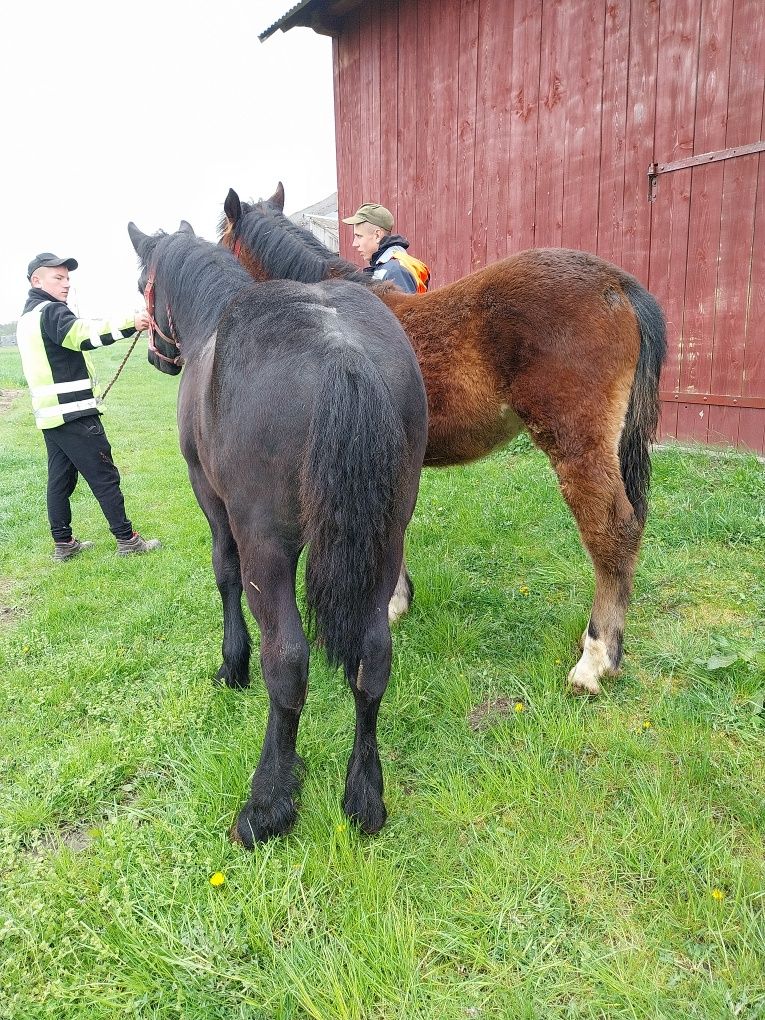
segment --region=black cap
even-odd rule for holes
[[[35,271],[41,267],[52,267],[66,266],[69,271],[77,270],[78,266],[78,262],[73,258],[60,258],[49,252],[44,252],[35,256],[29,263],[27,275],[29,280]]]

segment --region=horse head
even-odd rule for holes
[[[141,263],[141,272],[138,283],[139,290],[145,299],[150,322],[147,356],[149,363],[161,372],[172,375],[180,374],[182,366],[180,351],[180,343],[175,336],[171,311],[167,296],[163,293],[163,300],[157,301],[157,262],[155,255],[160,239],[166,236],[161,231],[153,235],[144,234],[132,221],[128,225],[128,232],[132,243]],[[180,232],[194,234],[193,228],[185,221],[181,221]],[[157,320],[157,306],[160,310],[159,315],[162,325]]]
[[[255,280],[291,279],[300,282],[311,283],[335,277],[342,278],[369,285],[372,281],[356,267],[329,250],[307,229],[294,222],[283,213],[285,197],[283,184],[279,181],[273,195],[257,202],[243,202],[234,190],[230,188],[224,203],[224,214],[219,223],[220,244],[232,252]]]

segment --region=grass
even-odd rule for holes
[[[597,701],[575,700],[564,689],[592,596],[591,572],[546,460],[523,440],[470,468],[425,473],[407,550],[418,598],[394,636],[394,670],[379,723],[389,821],[378,838],[363,838],[347,824],[339,805],[353,725],[352,698],[316,654],[298,745],[309,766],[294,833],[248,854],[226,839],[259,754],[268,703],[254,662],[252,689],[241,694],[212,686],[221,640],[219,601],[209,563],[209,530],[188,486],[174,428],[175,383],[150,370],[136,353],[110,395],[107,425],[135,526],[165,546],[151,558],[118,559],[101,513],[84,484],[74,494],[76,533],[97,545],[73,563],[53,565],[44,507],[44,447],[33,426],[25,392],[0,417],[0,1015],[10,1020],[83,1018],[341,1020],[617,1018],[765,1018],[764,743],[765,478],[756,459],[664,449],[655,455],[653,501],[628,621],[624,671]],[[23,386],[16,351],[0,351],[0,388]],[[125,350],[98,352],[104,377],[109,379]]]

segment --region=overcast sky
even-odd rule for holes
[[[140,307],[136,258],[125,227],[131,219],[146,233],[176,230],[182,217],[201,235],[217,241],[215,229],[229,186],[246,199],[270,196],[280,178],[285,184],[287,213],[322,199],[336,189],[331,40],[305,29],[277,32],[262,44],[256,35],[292,6],[288,0],[215,0],[201,4],[174,0],[134,0],[121,4],[75,0],[65,4],[7,0],[0,9],[0,120],[2,144],[0,199],[0,324],[18,319],[28,290],[26,264],[40,250],[77,258],[81,265],[72,275],[71,305],[84,316],[103,316]]]

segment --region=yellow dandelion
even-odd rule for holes
[[[525,711],[525,707],[524,703],[520,701],[516,701],[514,705],[514,711],[517,713],[521,713]]]
[[[226,879],[223,873],[218,871],[211,876],[209,880],[210,884],[214,887],[220,887],[225,883]]]
[[[344,832],[347,828],[347,823],[340,823],[335,826],[335,832],[339,834]]]
[[[718,902],[722,901],[725,897],[725,893],[719,888],[714,888],[711,893],[713,899]]]
[[[560,658],[556,658],[554,661],[555,666],[556,665],[560,665],[562,660]]]
[[[643,730],[647,730],[651,728],[652,724],[649,720],[645,720],[642,725]]]

